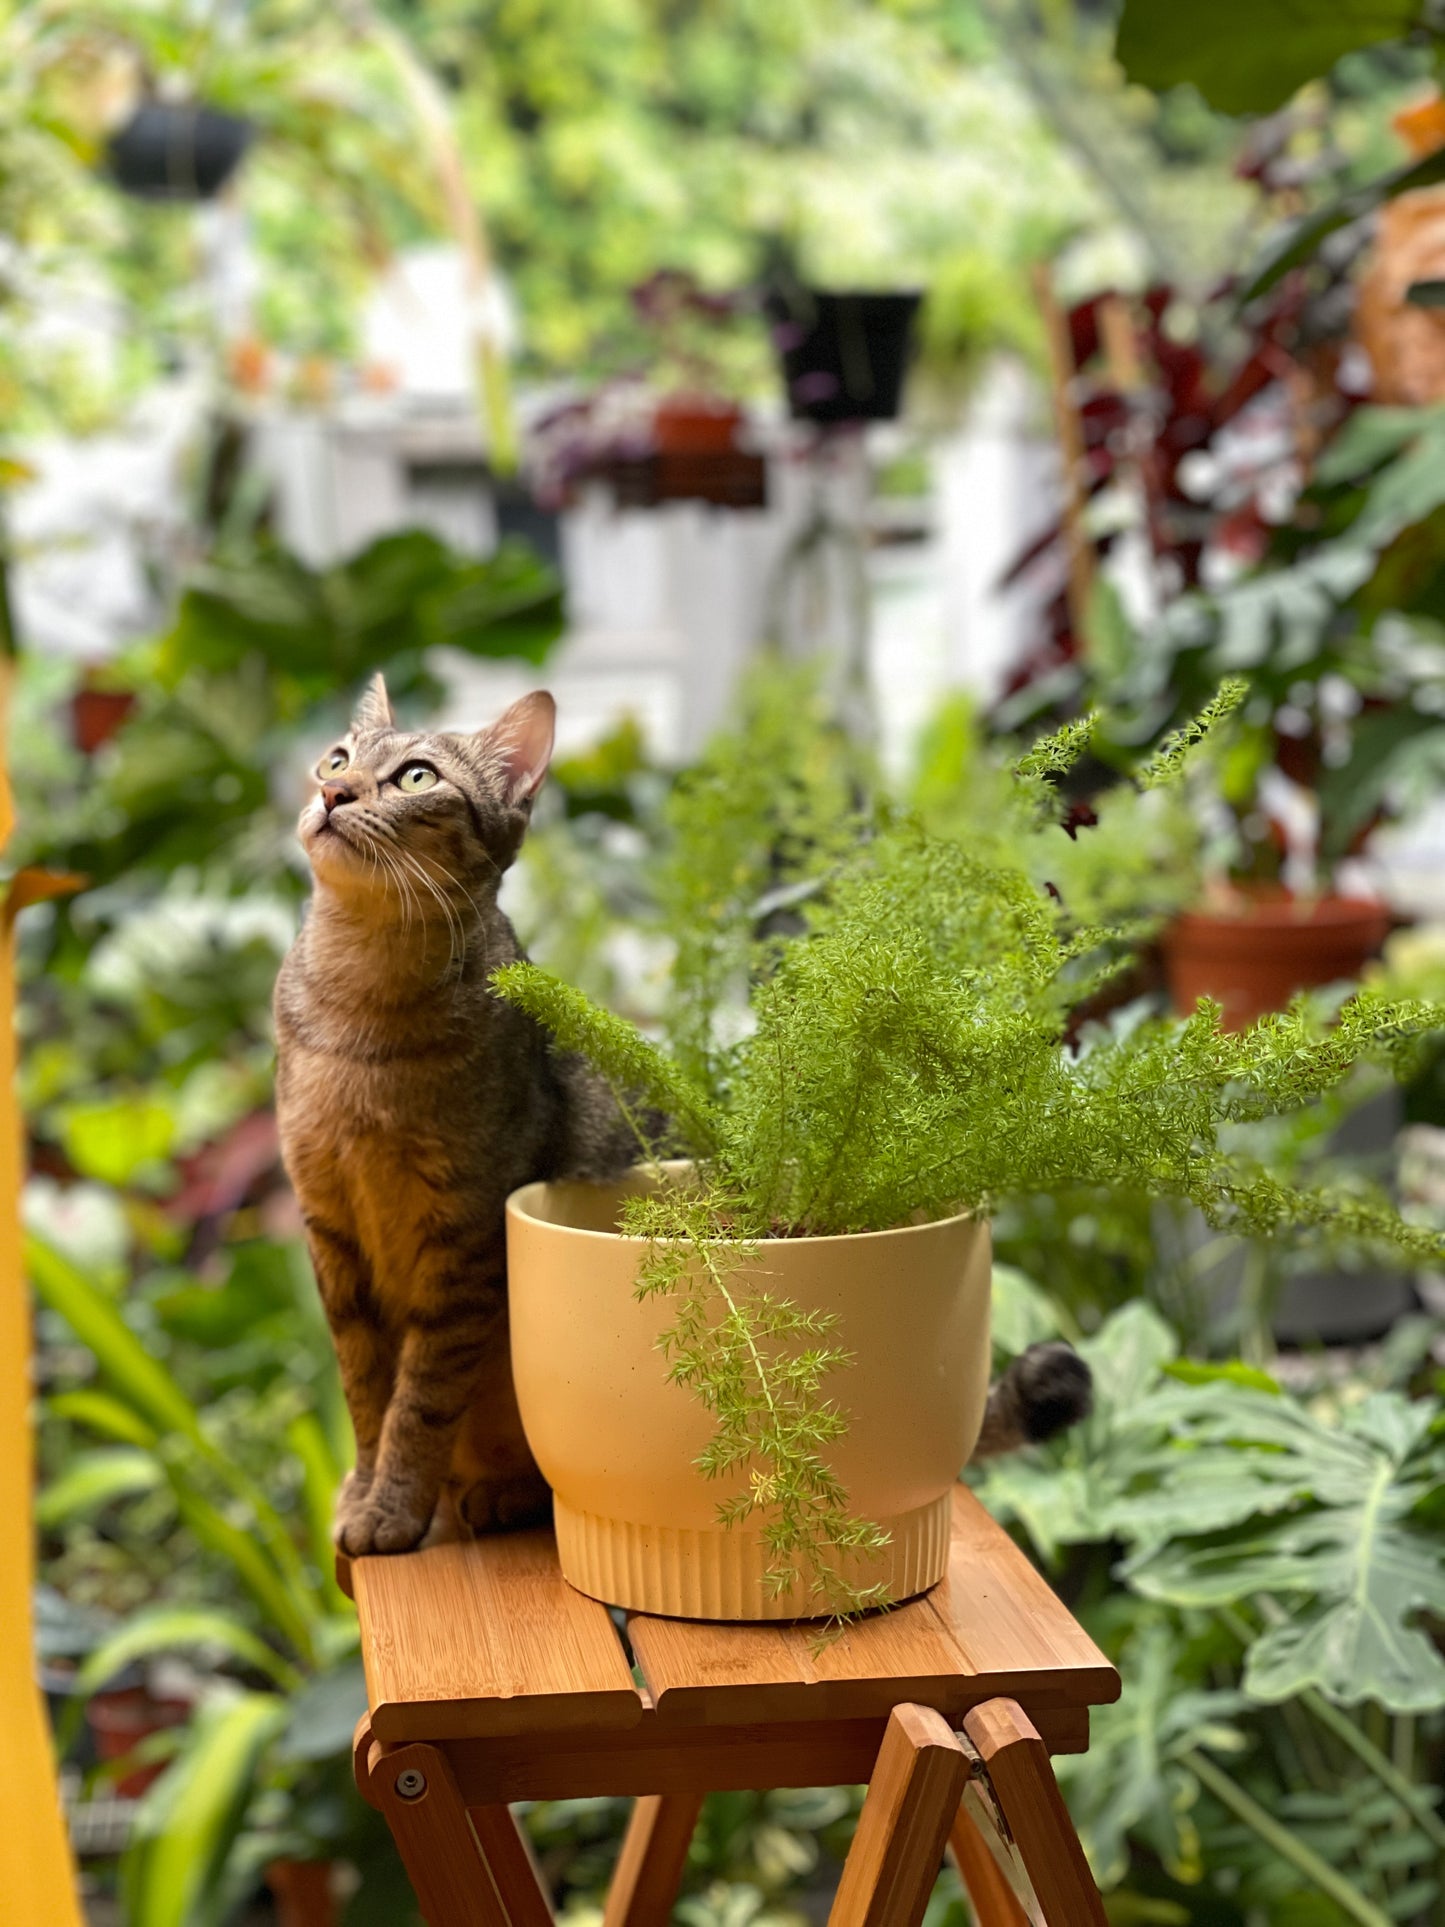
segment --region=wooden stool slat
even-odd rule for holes
[[[702,1793],[679,1795],[640,1797],[635,1803],[608,1893],[602,1927],[667,1927],[702,1804]]]
[[[1039,1927],[1041,1916],[1031,1899],[1020,1898],[999,1856],[1008,1851],[982,1808],[984,1801],[974,1784],[966,1789],[949,1836],[949,1846],[970,1899],[973,1911],[984,1927]]]
[[[1007,1820],[1009,1831],[1033,1888],[1045,1927],[1109,1927],[1101,1900],[1052,1771],[1044,1743],[1028,1717],[1010,1700],[1001,1698],[982,1705],[967,1716],[964,1725]]]
[[[969,1758],[946,1722],[932,1709],[904,1703],[892,1711],[829,1918],[829,1927],[919,1927],[937,1876],[946,1838],[970,1774]]]
[[[818,1628],[807,1624],[737,1625],[632,1615],[628,1634],[661,1719],[683,1723],[885,1716],[900,1701],[920,1701],[959,1715],[984,1698],[1005,1692],[1040,1707],[1084,1707],[1118,1698],[1118,1675],[1009,1537],[966,1487],[955,1494],[952,1549],[948,1577],[927,1596],[850,1626],[846,1632],[820,1645]]]
[[[530,1732],[563,1726],[625,1727],[636,1723],[643,1709],[623,1647],[606,1608],[569,1587],[562,1577],[551,1532],[527,1532],[474,1543],[435,1546],[406,1556],[354,1560],[350,1576],[359,1614],[373,1735],[384,1741]]]

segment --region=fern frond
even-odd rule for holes
[[[1249,684],[1244,678],[1232,677],[1222,681],[1214,697],[1193,719],[1169,735],[1150,758],[1134,772],[1133,782],[1143,791],[1174,783],[1184,773],[1190,753],[1239,708],[1249,693]]]
[[[705,1094],[633,1026],[534,964],[520,961],[500,968],[490,978],[495,993],[548,1029],[563,1049],[583,1054],[611,1087],[621,1106],[631,1117],[639,1101],[657,1106],[672,1120],[692,1150],[704,1157],[716,1149],[719,1125]]]

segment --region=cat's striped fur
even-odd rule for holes
[[[555,1051],[536,1024],[489,992],[489,973],[522,954],[496,892],[519,847],[551,753],[554,704],[543,692],[524,698],[491,727],[470,735],[399,731],[379,676],[343,738],[323,755],[298,829],[316,880],[309,913],[277,980],[278,1108],[283,1152],[301,1207],[356,1436],[358,1461],[339,1498],[336,1540],[351,1555],[405,1550],[459,1520],[475,1528],[517,1524],[543,1514],[548,1498],[522,1433],[509,1374],[503,1201],[513,1188],[540,1177],[613,1175],[631,1163],[637,1146],[601,1081],[577,1058]],[[979,1451],[999,1451],[1049,1434],[1087,1409],[1088,1374],[1068,1347],[1034,1347],[992,1390]]]
[[[519,846],[552,750],[553,699],[536,693],[475,736],[398,731],[379,677],[343,739],[324,755],[298,830],[316,879],[308,915],[278,978],[275,1002],[281,1139],[337,1351],[357,1443],[357,1463],[341,1494],[336,1539],[349,1554],[410,1549],[425,1536],[442,1497],[474,1527],[519,1523],[544,1511],[548,1498],[521,1431],[509,1375],[503,1201],[512,1189],[539,1176],[612,1174],[631,1162],[637,1148],[604,1088],[579,1060],[554,1051],[538,1026],[489,992],[489,973],[522,954],[496,891]],[[437,781],[414,795],[399,785],[409,770],[434,771]]]

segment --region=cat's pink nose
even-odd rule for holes
[[[355,800],[356,792],[350,784],[343,782],[325,782],[321,788],[321,796],[328,816],[338,805]]]

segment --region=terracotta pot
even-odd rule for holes
[[[823,1610],[805,1586],[772,1598],[764,1580],[770,1562],[758,1523],[719,1526],[717,1505],[744,1488],[744,1476],[705,1480],[695,1464],[714,1427],[693,1393],[671,1382],[656,1340],[676,1317],[667,1297],[638,1301],[633,1291],[646,1242],[615,1232],[622,1200],[653,1182],[641,1172],[614,1184],[536,1183],[514,1193],[507,1206],[512,1362],[524,1430],[554,1494],[557,1538],[564,1576],[578,1589],[611,1604],[659,1614],[732,1620],[789,1619]],[[979,1434],[989,1374],[990,1235],[987,1224],[961,1217],[930,1224],[849,1236],[764,1240],[756,1265],[738,1269],[734,1281],[838,1316],[838,1339],[856,1358],[827,1388],[849,1415],[849,1430],[830,1455],[853,1511],[887,1528],[893,1541],[883,1556],[844,1563],[852,1584],[886,1583],[894,1600],[921,1592],[942,1577],[948,1550],[950,1492]]]
[[[652,419],[652,440],[660,454],[725,454],[735,448],[745,418],[741,410],[729,401],[704,395],[677,395],[663,398],[657,405]]]
[[[187,1722],[192,1712],[191,1702],[177,1698],[156,1698],[144,1685],[103,1691],[92,1696],[86,1707],[86,1720],[93,1737],[98,1760],[103,1763],[125,1761],[144,1738]],[[121,1798],[139,1798],[164,1771],[167,1762],[159,1761],[138,1766],[114,1780],[114,1791]]]
[[[1298,991],[1358,977],[1367,959],[1376,952],[1391,928],[1391,913],[1378,902],[1332,895],[1308,899],[1277,893],[1240,893],[1238,907],[1185,912],[1165,931],[1162,942],[1171,997],[1179,1014],[1191,1014],[1199,997],[1210,996],[1222,1005],[1226,1028],[1240,1029],[1264,1013],[1282,1010]]]
[[[265,1881],[276,1903],[276,1914],[279,1927],[332,1927],[338,1915],[333,1885],[334,1862],[324,1860],[287,1860],[270,1862],[265,1869]]]

